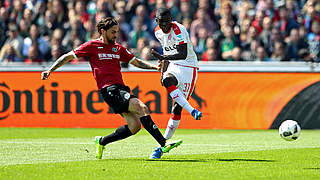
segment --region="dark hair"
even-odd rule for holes
[[[161,7],[157,9],[156,13],[156,17],[159,19],[163,17],[164,16],[172,17],[171,13],[169,9],[165,7]]]
[[[118,25],[118,23],[114,18],[108,17],[103,19],[96,25],[96,27],[97,29],[100,34],[101,34],[101,29],[103,29],[107,31],[109,29],[113,26],[116,25]]]

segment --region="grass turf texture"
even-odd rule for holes
[[[157,144],[145,130],[127,139],[107,145],[102,161],[95,159],[95,147],[92,138],[97,135],[105,135],[111,133],[115,129],[67,129],[49,128],[45,129],[39,128],[0,128],[0,179],[320,179],[320,130],[302,130],[300,137],[296,141],[288,142],[280,138],[276,130],[177,130],[174,139],[183,139],[184,143],[179,147],[166,154],[159,160],[147,160],[150,154]]]

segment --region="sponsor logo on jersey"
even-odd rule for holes
[[[98,54],[99,60],[104,60],[116,58],[114,59],[120,59],[120,55],[114,54],[99,53]]]
[[[113,53],[114,52],[117,52],[119,50],[116,48],[112,48]]]
[[[171,51],[176,49],[176,44],[172,45],[174,46],[168,46],[164,47],[164,50],[167,51]]]
[[[98,47],[98,49],[103,49],[103,47]]]

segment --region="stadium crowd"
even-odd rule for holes
[[[82,43],[98,37],[95,25],[102,18],[111,16],[116,18],[120,25],[119,37],[117,41],[129,49],[138,57],[148,60],[153,60],[150,54],[151,47],[162,52],[159,42],[155,39],[153,31],[157,25],[155,21],[155,11],[158,7],[165,6],[171,9],[174,19],[185,26],[189,32],[195,50],[200,61],[309,61],[320,62],[320,0],[201,0],[69,0],[0,0],[0,64],[11,62],[38,63],[55,61],[62,54],[76,48]],[[87,60],[78,58],[70,63],[76,63]]]

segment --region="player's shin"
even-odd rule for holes
[[[128,137],[132,135],[132,134],[129,128],[128,129],[128,125],[123,125],[125,126],[122,126],[117,129],[111,134],[107,136],[102,137],[99,143],[104,146],[107,144],[111,143],[112,142],[127,138]]]
[[[151,118],[151,116],[149,115],[145,116],[144,116],[140,118],[140,121],[141,123],[144,127],[156,140],[161,146],[165,146],[166,142],[166,140],[161,133],[156,125]]]
[[[176,115],[172,114],[172,116],[169,120],[167,126],[164,136],[167,139],[171,139],[180,122],[181,116],[182,115]]]
[[[171,86],[167,88],[167,89],[170,94],[170,95],[174,101],[178,103],[180,106],[184,108],[190,113],[192,112],[194,108],[191,106],[183,94],[176,86],[172,85]]]

